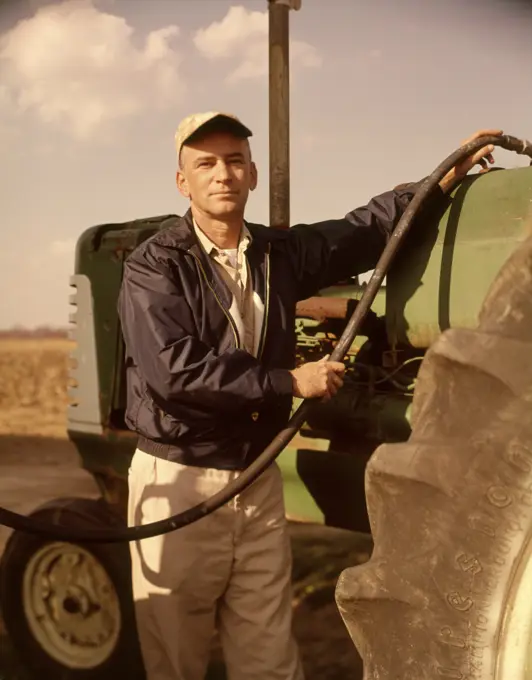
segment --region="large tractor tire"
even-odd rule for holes
[[[503,266],[484,302],[476,330],[447,330],[429,350],[421,367],[414,397],[412,434],[406,443],[379,446],[368,465],[366,479],[367,502],[375,549],[369,563],[344,571],[337,585],[336,600],[345,623],[363,659],[366,679],[526,680],[532,679],[532,239],[528,239]]]

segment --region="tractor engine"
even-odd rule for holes
[[[364,441],[372,445],[406,439],[410,432],[410,405],[417,374],[425,352],[444,330],[455,327],[472,328],[476,326],[481,305],[492,282],[503,264],[532,230],[532,206],[529,198],[532,186],[532,167],[508,170],[494,170],[486,175],[469,177],[455,190],[442,214],[431,214],[412,226],[412,231],[391,269],[346,360],[348,367],[344,387],[333,400],[314,409],[310,428],[353,443]],[[320,297],[298,303],[298,362],[315,360],[331,352],[364,289],[365,285],[352,281],[324,291]]]

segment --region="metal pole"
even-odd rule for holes
[[[269,16],[269,141],[270,163],[270,227],[288,229],[290,222],[290,148],[289,69],[289,9],[300,9],[301,0],[268,0]]]

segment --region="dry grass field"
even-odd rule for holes
[[[66,436],[66,407],[70,342],[60,339],[0,339],[0,505],[25,514],[46,500],[64,495],[88,496],[95,494],[95,487],[89,475],[80,469],[76,453]],[[336,533],[317,527],[293,525],[295,599],[294,603],[296,636],[300,642],[307,680],[360,680],[361,664],[334,604],[334,588],[337,576],[343,568],[367,560],[371,546],[367,537],[345,532]],[[5,680],[31,680],[19,663],[13,661],[9,645],[0,620],[0,679]],[[0,555],[8,533],[5,529],[0,528]],[[211,680],[223,680],[224,672],[216,670]]]
[[[62,438],[66,436],[65,410],[67,403],[67,389],[69,354],[72,345],[70,341],[59,339],[0,339],[0,435],[35,435]]]

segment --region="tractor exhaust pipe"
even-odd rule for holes
[[[269,170],[270,192],[270,227],[288,229],[290,222],[290,94],[289,63],[289,13],[291,9],[300,10],[302,0],[268,0],[269,28]]]

